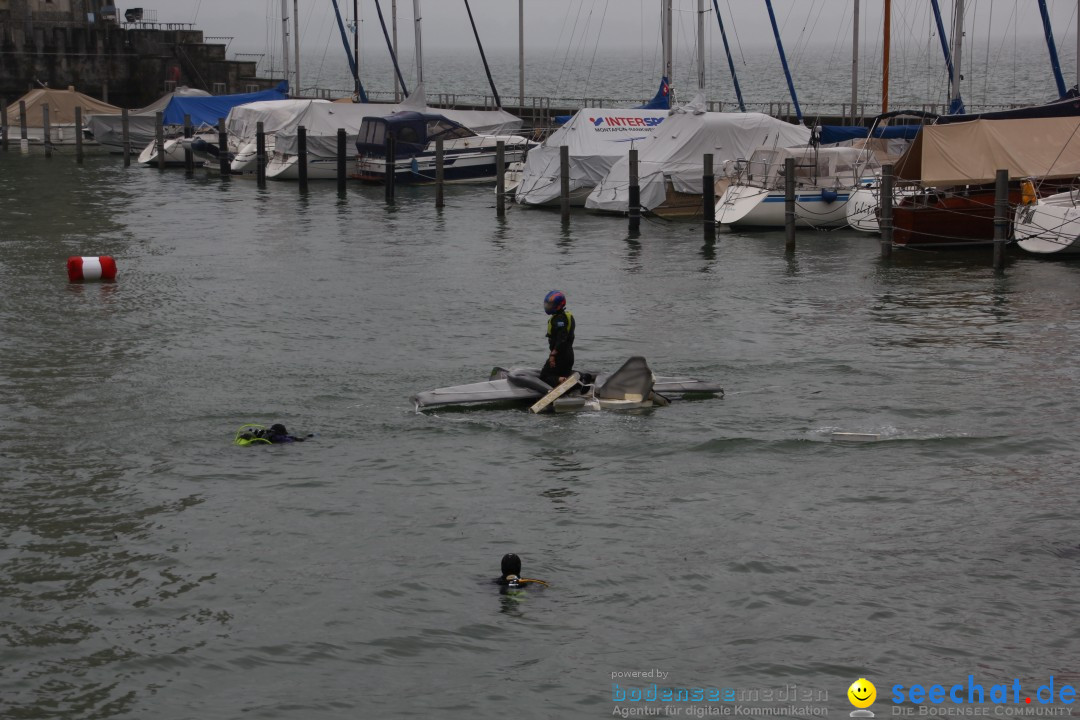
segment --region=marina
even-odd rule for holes
[[[412,93],[383,114],[346,95],[237,102],[232,93],[178,93],[158,105],[128,103],[101,126],[114,151],[92,145],[96,132],[49,133],[23,143],[10,96],[0,111],[0,364],[0,717],[104,720],[222,718],[574,718],[655,716],[860,717],[929,714],[1064,715],[1080,675],[1072,628],[1080,617],[1080,544],[1075,521],[1080,310],[1075,152],[1080,119],[1052,118],[1055,141],[1007,154],[980,149],[942,163],[921,149],[939,135],[874,136],[878,103],[854,122],[846,91],[803,98],[801,124],[785,98],[754,112],[767,81],[787,90],[778,66],[738,65],[743,113],[708,89],[694,105],[684,71],[674,112],[637,107],[664,96],[669,79],[622,83],[616,69],[594,82],[613,91],[594,103],[520,102],[449,102],[444,77],[466,77],[483,94],[480,60],[427,47],[427,88],[396,68]],[[926,248],[896,243],[895,210],[945,194],[959,167],[980,199],[980,244]],[[543,383],[554,311],[572,311],[574,372]],[[1048,73],[1044,45],[994,105],[1040,105],[1023,92]],[[849,51],[851,25],[833,23],[847,32],[824,57],[789,44],[792,75]],[[965,704],[923,704],[915,698],[938,685],[981,695]],[[463,183],[449,172],[467,142],[485,169]],[[971,121],[1017,138],[1037,126],[1022,119]],[[828,147],[825,125],[868,131],[845,146]],[[744,201],[770,210],[742,225],[722,215]],[[775,28],[791,37],[801,17],[779,0]],[[850,689],[870,680],[877,692],[856,703]],[[619,207],[588,207],[598,187]],[[948,100],[927,96],[924,107],[946,115]],[[731,82],[721,51],[708,60]],[[920,42],[942,64],[936,36]],[[360,172],[362,152],[384,163]]]

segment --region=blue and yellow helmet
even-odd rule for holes
[[[564,294],[556,289],[548,293],[544,299],[544,308],[547,315],[552,315],[564,309],[566,305],[566,299]]]

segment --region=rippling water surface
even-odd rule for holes
[[[833,716],[847,714],[846,686],[862,675],[878,683],[878,713],[891,685],[962,681],[1077,682],[1078,563],[1076,430],[1080,265],[1011,255],[1004,275],[993,274],[988,250],[942,256],[904,251],[882,262],[875,238],[852,234],[800,234],[794,255],[785,256],[782,234],[726,235],[707,245],[697,224],[644,223],[640,237],[628,238],[623,219],[576,213],[566,228],[554,212],[512,210],[498,221],[490,188],[452,188],[440,213],[428,189],[399,189],[397,206],[386,208],[380,188],[314,186],[306,197],[295,187],[123,167],[117,158],[23,157],[12,151],[0,158],[0,703],[11,718],[113,718],[606,717],[612,714],[612,672],[661,669],[671,685],[769,689],[790,684],[827,691]],[[545,354],[541,297],[554,286],[566,292],[579,323],[577,356],[582,367],[613,368],[631,354],[644,354],[657,372],[718,379],[728,395],[635,414],[601,413],[537,417],[515,409],[415,414],[407,398],[418,390],[482,379],[493,365],[537,364]],[[240,448],[230,443],[237,426],[275,420],[316,437],[300,445]],[[116,284],[68,284],[64,260],[77,254],[112,254],[121,272]],[[515,599],[491,586],[502,553],[520,553],[526,574],[552,583]],[[879,434],[875,443],[831,443],[835,430]]]

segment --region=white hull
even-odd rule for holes
[[[493,182],[496,178],[496,158],[497,142],[504,141],[504,161],[507,165],[522,162],[530,143],[522,136],[475,136],[455,139],[444,143],[444,183]],[[429,143],[424,152],[410,158],[396,158],[393,164],[396,182],[413,183],[434,183],[436,173],[436,159],[434,143]],[[357,173],[360,178],[366,180],[383,181],[387,164],[384,156],[365,156],[360,154],[356,162]]]
[[[277,180],[299,180],[299,165],[297,156],[280,156],[276,154],[271,157],[266,169],[267,178]],[[316,157],[308,156],[307,177],[311,180],[337,180],[337,158]],[[349,157],[346,161],[346,175],[351,177],[356,171],[355,158]]]
[[[185,155],[182,138],[173,138],[164,140],[165,165],[170,166],[184,165]],[[137,159],[139,163],[146,166],[157,166],[159,161],[159,151],[157,141],[153,139],[140,153]]]
[[[1043,255],[1080,255],[1080,209],[1076,206],[1080,198],[1080,191],[1068,191],[1043,198],[1031,205],[1023,205],[1017,208],[1015,217],[1014,230],[1018,246],[1027,252]]]
[[[716,222],[730,227],[783,228],[785,224],[785,195],[783,191],[769,191],[759,187],[744,185],[731,185],[716,203]],[[797,227],[834,229],[847,226],[850,191],[846,189],[831,191],[818,188],[803,188],[796,192],[795,210]]]

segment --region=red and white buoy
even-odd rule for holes
[[[100,280],[115,281],[117,270],[114,259],[110,256],[73,256],[68,258],[67,269],[70,282],[93,281]]]

